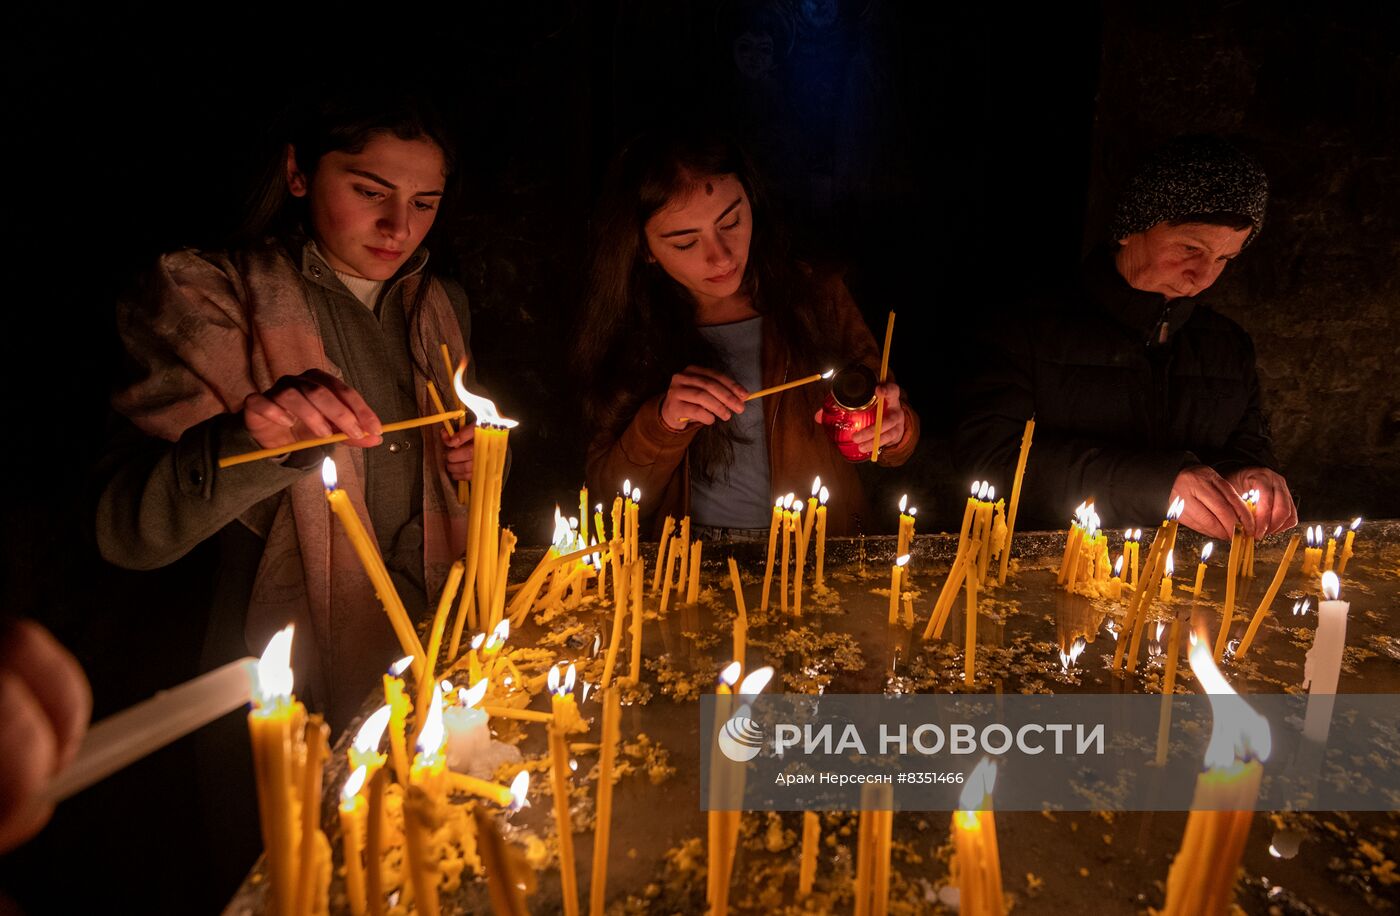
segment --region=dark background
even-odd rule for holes
[[[463,154],[464,199],[443,221],[434,253],[472,294],[478,369],[506,414],[520,419],[504,513],[526,544],[544,539],[553,505],[575,502],[585,435],[564,360],[582,287],[591,205],[610,152],[632,132],[663,120],[694,119],[739,133],[766,171],[805,257],[839,265],[877,335],[890,308],[899,312],[892,365],[927,425],[912,463],[873,482],[881,502],[909,491],[925,531],[948,526],[965,487],[949,471],[945,432],[955,380],[977,363],[969,335],[1002,320],[1015,299],[1069,271],[1099,235],[1115,190],[1144,150],[1172,134],[1211,131],[1227,135],[1262,162],[1274,190],[1266,230],[1207,297],[1253,334],[1279,453],[1305,519],[1400,516],[1400,395],[1397,390],[1400,218],[1400,29],[1381,5],[1274,3],[1077,4],[1031,11],[875,0],[569,1],[307,13],[234,4],[198,12],[59,8],[12,14],[0,44],[6,75],[5,249],[9,254],[4,394],[6,505],[1,555],[6,613],[40,617],[80,656],[94,684],[99,717],[194,674],[209,567],[203,551],[160,573],[126,573],[102,565],[90,541],[86,472],[100,449],[113,361],[113,300],[164,248],[216,239],[236,222],[240,195],[267,160],[270,116],[298,86],[344,73],[416,78],[436,88],[456,122]],[[146,911],[199,912],[217,908],[248,863],[238,840],[201,827],[186,741],[64,805],[42,837],[0,862],[0,885],[34,912],[127,898]]]

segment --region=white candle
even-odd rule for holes
[[[443,719],[447,734],[447,765],[452,771],[466,773],[470,771],[474,762],[481,760],[490,753],[491,738],[488,725],[489,717],[485,711],[477,707],[486,691],[487,681],[484,677],[471,690],[459,689],[460,705],[450,707],[444,710]]]
[[[1310,697],[1322,695],[1335,695],[1338,682],[1345,643],[1349,603],[1339,600],[1339,580],[1334,572],[1328,571],[1321,576],[1324,600],[1319,603],[1318,622],[1312,647],[1306,655],[1303,686],[1308,687]],[[1331,704],[1314,704],[1310,701],[1304,725],[1304,736],[1314,740],[1325,740],[1330,724]]]

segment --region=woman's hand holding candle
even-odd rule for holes
[[[880,446],[882,450],[896,445],[903,439],[906,425],[906,413],[902,407],[901,390],[894,382],[876,386],[877,394],[884,399],[884,410],[880,432]],[[867,455],[872,451],[876,428],[872,425],[856,431],[852,435],[852,440],[863,454]],[[823,421],[823,411],[819,408],[814,415],[814,420],[819,426]]]
[[[1252,467],[1239,470],[1229,475],[1227,482],[1239,492],[1258,491],[1258,503],[1254,514],[1257,521],[1253,537],[1259,539],[1271,534],[1292,529],[1298,522],[1296,508],[1284,477],[1276,472],[1262,467]]]
[[[475,424],[466,424],[463,428],[449,436],[445,430],[440,433],[447,448],[444,456],[448,473],[453,480],[469,482],[472,478],[474,451]]]
[[[736,413],[744,413],[747,390],[726,375],[714,370],[697,366],[690,367],[672,376],[670,385],[660,404],[660,417],[665,427],[680,433],[692,422],[711,425],[717,421],[728,421]]]
[[[1236,523],[1242,526],[1245,535],[1256,538],[1255,513],[1251,512],[1236,488],[1208,466],[1198,465],[1182,471],[1178,474],[1172,488],[1172,499],[1182,498],[1186,499],[1186,508],[1180,520],[1181,524],[1210,538],[1229,539],[1233,534]]]
[[[317,438],[344,432],[350,445],[360,447],[376,446],[382,441],[380,421],[359,393],[343,381],[320,369],[310,369],[298,375],[282,377],[266,391],[249,395],[244,403],[242,414],[245,427],[254,440],[264,449],[285,446],[307,438],[298,428]]]

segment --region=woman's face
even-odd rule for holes
[[[388,133],[378,133],[357,153],[334,151],[324,155],[309,176],[298,168],[294,151],[289,148],[287,170],[289,190],[293,195],[308,198],[312,235],[329,266],[338,271],[373,280],[387,280],[416,251],[435,219],[446,180],[445,158],[439,146],[427,139],[402,140]]]
[[[1250,234],[1250,229],[1235,230],[1225,226],[1197,223],[1174,225],[1163,221],[1142,232],[1135,233],[1121,240],[1117,258],[1118,269],[1130,286],[1143,291],[1159,293],[1170,299],[1194,296],[1209,288],[1219,277],[1227,263],[1238,255]]]
[[[699,179],[690,189],[674,198],[646,222],[645,235],[650,254],[668,275],[690,292],[701,305],[717,303],[736,294],[744,279],[752,231],[752,215],[748,198],[741,182],[733,174]]]

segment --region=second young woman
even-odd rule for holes
[[[775,494],[791,491],[805,495],[818,474],[829,488],[828,527],[832,534],[853,533],[866,509],[858,475],[827,437],[820,421],[825,385],[807,385],[745,403],[748,392],[855,362],[878,370],[880,351],[841,278],[820,275],[793,259],[765,201],[755,172],[740,149],[725,139],[657,133],[639,137],[618,155],[600,206],[595,256],[576,357],[586,384],[586,417],[592,433],[586,476],[595,493],[612,492],[627,478],[643,490],[643,508],[657,530],[665,516],[690,516],[696,525],[736,537],[766,536]],[[906,462],[918,441],[918,419],[892,381],[877,390],[885,402],[879,465],[892,466]],[[858,431],[855,442],[866,456],[873,449],[874,429]]]

